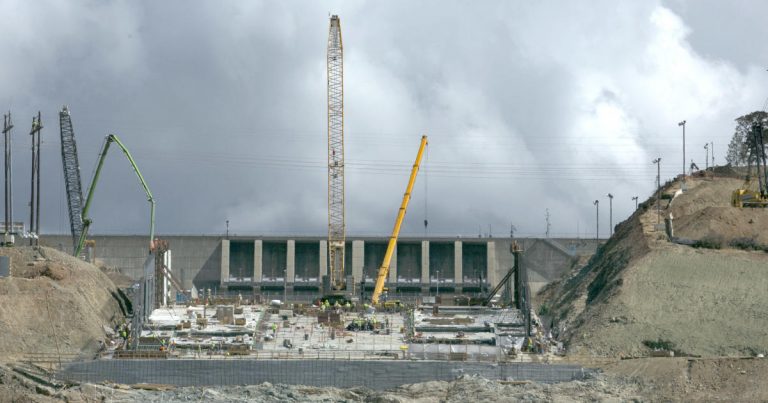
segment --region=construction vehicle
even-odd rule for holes
[[[734,190],[732,194],[732,198],[731,202],[734,207],[742,208],[743,207],[768,207],[768,198],[764,197],[760,192],[753,189],[752,180],[750,175],[747,175],[744,183],[741,188]]]
[[[427,145],[427,136],[422,136],[420,146],[412,169],[407,187],[399,210],[395,221],[394,228],[387,247],[381,267],[380,267],[371,300],[373,305],[378,305],[381,296],[385,289],[384,287],[389,271],[391,261],[404,217],[410,200],[411,194],[419,169],[424,152]]]
[[[100,177],[101,170],[108,152],[112,143],[117,144],[125,155],[130,163],[140,182],[146,194],[151,207],[150,212],[149,251],[153,250],[154,231],[155,221],[155,201],[148,187],[133,158],[128,150],[115,134],[111,134],[106,137],[100,153],[96,169],[93,178],[89,187],[87,197],[82,209],[81,220],[82,218],[82,230],[79,240],[75,249],[74,256],[80,256],[87,239],[89,227],[92,221],[88,216],[88,212],[95,193],[95,189]]]
[[[73,127],[69,110],[65,105],[59,113],[60,123],[61,147],[63,168],[67,197],[69,217],[72,237],[72,243],[73,251],[77,250],[83,229],[82,214],[83,201],[80,171],[77,149]]]
[[[346,284],[344,267],[345,257],[345,231],[344,154],[343,105],[343,48],[339,16],[333,15],[330,20],[327,48],[328,132],[328,223],[328,279],[330,288],[334,294],[344,294],[346,288],[351,288]],[[346,290],[346,294],[351,294],[352,290]]]
[[[768,168],[766,158],[765,145],[763,139],[763,127],[761,123],[753,125],[751,140],[751,150],[756,163],[758,189],[754,191],[750,171],[747,175],[745,181],[741,188],[735,190],[732,194],[732,198],[731,202],[734,207],[768,207]]]

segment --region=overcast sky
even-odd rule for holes
[[[600,200],[600,236],[608,234],[608,193],[613,193],[613,224],[627,218],[634,208],[633,196],[648,197],[654,189],[656,169],[651,160],[661,156],[664,181],[683,170],[681,120],[687,120],[687,158],[704,167],[704,143],[714,142],[716,163],[722,163],[736,117],[762,108],[768,96],[768,25],[764,24],[768,3],[756,1],[503,1],[361,2],[273,1],[49,1],[1,0],[0,5],[0,109],[13,112],[15,219],[28,219],[31,116],[40,110],[44,118],[42,229],[48,233],[69,233],[60,152],[58,112],[65,103],[70,109],[77,139],[84,189],[89,182],[105,134],[116,133],[131,150],[157,200],[157,229],[160,234],[223,234],[228,219],[232,234],[323,235],[327,230],[326,46],[330,13],[340,15],[344,46],[346,193],[348,235],[386,235],[391,229],[422,134],[429,135],[430,144],[403,227],[403,235],[423,235],[426,216],[429,235],[507,236],[513,223],[519,235],[544,236],[549,208],[552,236],[595,237],[595,199]],[[125,158],[113,149],[92,203],[93,233],[143,234],[147,232],[149,211],[145,197]]]

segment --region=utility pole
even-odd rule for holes
[[[709,143],[707,143],[704,145],[705,153],[706,151],[705,166],[705,171],[708,170],[709,162]]]
[[[635,201],[635,210],[639,209],[638,208],[638,196],[634,196],[633,195],[632,200]]]
[[[41,129],[43,128],[41,120],[41,114],[38,110],[37,123],[38,121],[36,149],[37,147],[36,180],[35,223],[35,244],[39,246],[40,226],[40,194],[41,196],[40,188],[41,178],[40,174],[41,158],[41,151],[40,147],[41,143]]]
[[[549,210],[547,207],[545,216],[546,218],[546,238],[549,238],[550,236],[550,226],[551,228],[550,219],[550,215]]]
[[[611,237],[613,233],[612,216],[612,200],[614,196],[610,193],[606,196],[609,198],[609,238]]]
[[[39,226],[39,205],[40,179],[39,175],[40,153],[40,131],[42,128],[40,111],[38,115],[32,119],[32,127],[30,132],[32,143],[31,176],[31,197],[29,205],[30,207],[30,217],[29,226],[30,240],[29,242],[30,246],[38,244]]]
[[[682,126],[683,136],[683,168],[682,175],[683,173],[681,184],[681,189],[682,191],[686,191],[685,179],[686,173],[686,167],[685,146],[685,130],[686,120],[684,120],[680,122],[679,121],[678,126]]]
[[[660,184],[660,166],[661,158],[659,157],[652,162],[657,165],[657,224],[660,223],[660,203],[661,205],[660,192],[661,189]]]
[[[593,204],[595,205],[596,209],[596,235],[595,240],[596,238],[596,243],[599,243],[599,200],[595,200]]]
[[[5,237],[3,241],[4,244],[13,244],[11,228],[13,216],[12,211],[12,200],[11,149],[11,141],[10,132],[13,127],[10,110],[8,114],[4,115],[4,125],[3,129],[5,150],[4,149],[5,163]]]

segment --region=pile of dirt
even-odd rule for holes
[[[676,235],[698,239],[714,233],[722,237],[723,249],[705,249],[671,243],[659,221],[653,200],[646,201],[629,219],[618,225],[614,236],[600,248],[587,265],[573,272],[566,278],[546,288],[538,300],[543,300],[555,334],[565,343],[570,354],[620,357],[649,355],[652,349],[672,350],[678,354],[697,356],[751,356],[768,352],[768,314],[768,275],[768,254],[763,251],[746,251],[728,247],[730,241],[754,233],[756,242],[763,242],[768,224],[768,210],[740,209],[729,206],[730,194],[742,182],[727,178],[688,178],[688,191],[675,197],[670,206],[663,200],[661,213],[663,217],[673,215]],[[671,182],[664,190],[665,194],[678,194],[679,183]]]
[[[0,255],[9,256],[11,263],[11,277],[0,278],[0,362],[12,362],[20,360],[34,360],[41,356],[73,358],[93,356],[105,335],[105,326],[109,328],[124,320],[125,301],[111,280],[96,267],[54,249],[43,247],[2,247]]]

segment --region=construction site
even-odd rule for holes
[[[415,157],[400,205],[391,207],[393,226],[378,236],[350,236],[346,233],[343,50],[340,18],[334,14],[329,20],[327,48],[327,162],[327,234],[316,236],[174,235],[155,230],[155,199],[128,145],[113,133],[104,138],[90,185],[82,182],[73,122],[78,117],[65,106],[58,112],[63,176],[70,230],[66,235],[40,233],[40,114],[32,125],[33,165],[29,222],[13,221],[9,141],[14,126],[8,112],[3,131],[6,143],[4,247],[0,248],[0,401],[467,401],[562,401],[729,400],[768,400],[768,389],[762,381],[767,372],[768,285],[768,170],[762,123],[754,125],[750,142],[755,164],[747,167],[710,166],[664,181],[659,172],[655,192],[641,197],[633,213],[613,228],[609,238],[453,237],[400,235],[429,141],[426,134],[412,144]],[[105,159],[119,147],[148,202],[149,229],[146,235],[89,234],[94,219],[89,213]]]

